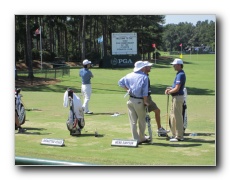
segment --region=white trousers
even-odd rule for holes
[[[84,102],[82,106],[84,109],[84,113],[89,112],[89,103],[92,91],[92,89],[91,84],[82,84],[81,89],[82,94],[84,99]]]

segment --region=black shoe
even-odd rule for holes
[[[147,143],[151,143],[151,140],[150,139],[146,139],[143,141],[138,143],[138,144]]]
[[[20,128],[19,127],[18,133],[25,133],[26,131],[26,129]]]
[[[158,137],[168,137],[168,134],[166,133],[158,133]]]

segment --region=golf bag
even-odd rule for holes
[[[81,130],[83,129],[85,125],[84,116],[82,105],[80,98],[74,93],[72,89],[67,89],[67,90],[64,94],[64,101],[63,106],[66,107],[70,107],[68,118],[66,122],[67,129],[70,131],[70,135],[79,135],[81,134]]]
[[[187,90],[188,89],[184,88],[184,98],[183,109],[182,113],[183,117],[183,122],[184,132],[184,134],[187,127],[187,122],[188,124],[187,119]]]
[[[15,109],[18,116],[19,121],[20,125],[24,124],[25,123],[26,115],[25,108],[23,103],[21,99],[22,95],[20,94],[21,90],[21,88],[16,88],[15,91]]]
[[[152,142],[152,132],[151,123],[151,119],[149,115],[148,108],[147,106],[146,109],[146,118],[145,118],[148,130],[149,138]]]

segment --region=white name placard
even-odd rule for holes
[[[138,144],[137,140],[127,140],[117,139],[113,139],[111,145],[112,146],[117,146],[132,147],[138,147]]]
[[[57,139],[43,138],[41,142],[42,145],[46,145],[57,146],[64,146],[64,140],[62,139]]]

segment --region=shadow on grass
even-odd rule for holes
[[[110,112],[106,113],[100,112],[102,113],[98,112],[100,113],[86,114],[84,115],[88,116],[99,115],[110,115],[110,116],[114,115],[116,118],[115,113],[117,113],[117,112]],[[118,113],[118,115],[118,116],[123,115],[125,115],[125,113]]]
[[[22,86],[21,89],[22,87],[23,91],[32,91],[47,92],[62,92],[64,95],[64,93],[69,86],[61,85],[55,84],[57,85],[41,85],[37,86],[27,87]],[[79,87],[78,89],[72,88],[75,93],[81,93],[81,89]]]
[[[50,135],[52,133],[47,133],[33,132],[29,132],[27,131],[23,133],[18,133],[18,132],[14,134],[19,134],[32,135]]]
[[[208,140],[200,139],[186,138],[185,141],[190,142],[194,142],[207,143],[215,144],[215,140]]]
[[[213,90],[207,89],[203,89],[191,87],[186,87],[189,95],[215,95],[215,91]],[[155,84],[157,85],[152,86],[154,85],[151,85],[151,91],[153,95],[156,94],[164,94],[166,87],[171,86],[169,85]]]
[[[89,114],[85,114],[85,116],[89,116],[98,115],[113,115],[115,113],[105,113],[101,112],[103,113],[97,113]]]
[[[29,132],[32,131],[43,131],[48,129],[42,128],[32,128],[22,127],[27,130],[25,131],[27,132],[21,133],[16,132],[15,134],[19,134],[32,135],[48,135],[52,133],[48,133],[34,132]]]
[[[57,85],[56,83],[55,87],[51,85],[38,86],[30,87],[22,87],[23,91],[31,91],[48,92],[55,92],[64,93],[65,91],[68,87],[63,85]],[[186,87],[189,95],[215,95],[215,90],[197,88],[193,87],[188,87],[188,86]],[[169,84],[165,85],[166,84],[154,84],[156,85],[151,85],[151,91],[153,95],[156,94],[156,95],[159,94],[163,95],[165,91],[166,87],[170,86]],[[122,88],[118,90],[113,89],[109,89],[103,88],[103,84],[100,89],[94,86],[92,86],[93,91],[97,92],[104,91],[122,93],[124,93],[124,91]],[[76,94],[80,94],[81,93],[81,89],[80,88],[76,89],[73,88],[73,89]]]
[[[73,135],[73,137],[84,138],[84,137],[88,137],[92,136],[90,137],[100,138],[104,137],[104,135],[102,134],[98,134],[97,137],[95,137],[95,134],[94,133],[88,134],[81,133],[83,134],[79,135]]]
[[[168,142],[167,144],[165,143],[156,143],[150,144],[148,145],[158,146],[173,147],[191,147],[200,146],[203,144],[184,144],[187,142],[183,142],[183,145],[180,141],[180,144],[173,142]]]
[[[216,134],[214,133],[196,133],[197,135],[195,136],[211,136]],[[190,136],[191,133],[185,133],[184,136]]]
[[[41,109],[33,108],[29,108],[24,110],[28,111],[43,111]]]
[[[187,147],[200,146],[205,143],[215,144],[215,140],[211,140],[197,139],[189,138],[185,138],[184,141],[180,142],[182,141],[178,142],[168,142],[170,141],[165,139],[166,142],[167,140],[167,143],[154,143],[154,142],[151,144],[146,144],[149,145],[155,145],[159,146],[172,147]],[[188,141],[189,143],[192,142],[192,143],[194,142],[195,144],[187,144]],[[161,139],[162,141],[162,138],[158,138],[156,139]]]

